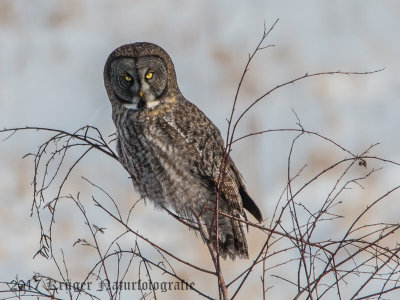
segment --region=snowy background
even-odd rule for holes
[[[174,62],[181,91],[185,97],[201,108],[220,129],[224,137],[234,94],[249,53],[254,49],[262,35],[264,20],[268,28],[279,17],[279,22],[264,44],[276,45],[259,53],[251,66],[240,95],[238,109],[242,109],[258,96],[278,84],[309,72],[330,71],[369,71],[385,68],[382,72],[365,76],[326,76],[309,79],[279,90],[257,106],[240,124],[239,135],[264,129],[296,127],[295,111],[306,129],[317,131],[331,138],[355,153],[360,153],[375,142],[381,143],[372,153],[400,162],[399,114],[400,108],[400,2],[395,0],[317,1],[212,1],[176,0],[172,1],[40,0],[0,0],[0,127],[41,126],[73,131],[85,125],[97,126],[106,137],[114,132],[110,106],[103,84],[103,67],[109,53],[120,45],[138,41],[146,41],[158,44],[168,52]],[[29,159],[21,160],[24,154],[35,151],[44,140],[44,136],[30,132],[16,135],[0,144],[0,281],[9,281],[17,276],[28,279],[36,271],[48,274],[57,274],[53,264],[40,257],[32,259],[39,246],[39,228],[36,218],[29,218],[32,196],[33,162]],[[232,155],[247,183],[250,192],[268,219],[285,184],[287,156],[293,135],[280,133],[251,138],[235,145]],[[163,212],[155,211],[151,205],[141,205],[135,214],[133,227],[169,250],[211,268],[205,247],[200,240]],[[88,178],[108,191],[117,199],[122,209],[128,209],[137,198],[124,170],[115,161],[95,154],[88,157],[72,175],[66,194],[82,191],[82,202],[91,208],[90,197],[96,192],[81,176]],[[72,278],[78,282],[95,260],[92,249],[71,246],[76,239],[89,236],[82,217],[73,205],[62,203],[57,214],[57,251],[64,249]],[[342,211],[350,212],[369,199],[374,199],[400,181],[398,170],[387,167],[371,180],[372,192],[356,194],[351,203],[343,203]],[[330,159],[342,159],[343,153],[332,152],[311,141],[297,151],[295,166],[301,166],[307,161],[321,167]],[[110,235],[118,226],[99,212],[92,212],[93,223],[106,227]],[[398,198],[393,198],[381,214],[398,223]],[[260,278],[255,276],[241,295],[260,295]],[[250,256],[256,254],[261,243],[253,229],[249,231]],[[244,267],[246,262],[228,262],[224,265],[233,274]],[[285,297],[284,290],[276,288],[275,294]],[[188,273],[181,276],[190,279],[197,275]],[[177,293],[176,297],[188,297]]]

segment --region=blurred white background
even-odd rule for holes
[[[240,124],[238,135],[264,129],[297,127],[292,109],[297,113],[304,127],[330,137],[354,153],[360,153],[373,143],[381,143],[372,153],[396,161],[400,161],[399,117],[400,105],[400,2],[395,0],[314,1],[212,1],[176,0],[172,1],[40,0],[0,0],[0,127],[41,126],[73,131],[85,125],[97,126],[106,137],[114,132],[110,105],[103,86],[103,67],[109,53],[122,44],[140,41],[149,41],[160,45],[169,53],[175,64],[179,85],[183,95],[203,110],[225,135],[234,94],[249,53],[254,49],[262,35],[264,20],[268,28],[279,17],[279,22],[264,44],[276,45],[259,53],[251,66],[240,95],[238,106],[239,111],[264,92],[278,84],[309,72],[330,71],[369,71],[385,68],[382,72],[365,76],[325,76],[305,80],[279,90],[259,104]],[[0,281],[9,281],[15,277],[28,278],[36,271],[48,274],[57,274],[53,264],[40,257],[32,259],[39,246],[39,226],[35,217],[29,218],[32,198],[33,161],[21,158],[25,153],[35,152],[44,139],[43,135],[25,132],[0,143]],[[293,135],[279,133],[255,137],[235,145],[232,155],[247,182],[250,193],[262,209],[265,218],[269,218],[286,181],[287,156]],[[98,193],[80,177],[84,176],[100,185],[116,198],[122,209],[128,209],[137,198],[123,168],[105,156],[93,154],[88,156],[73,174],[64,194],[82,192],[81,201],[91,209],[91,195]],[[204,244],[169,216],[153,209],[152,205],[137,207],[132,226],[169,250],[211,268]],[[91,249],[71,245],[79,238],[90,238],[79,211],[70,203],[61,203],[57,215],[57,242],[55,250],[64,249],[72,277],[78,282],[96,259]],[[376,198],[400,181],[398,170],[387,167],[368,182],[370,189],[368,195],[360,193],[349,202],[343,204],[342,210],[350,212],[366,201]],[[323,168],[328,161],[341,159],[345,154],[320,146],[321,142],[310,140],[297,151],[295,166],[311,163],[311,171]],[[122,229],[98,211],[92,211],[92,222],[106,228],[111,241],[112,232]],[[251,278],[241,297],[259,295],[261,287],[259,277]],[[398,200],[393,198],[381,215],[398,222]],[[253,230],[249,230],[250,254],[254,256],[261,244]],[[224,266],[236,274],[249,262],[229,261]],[[276,281],[274,294],[285,298],[285,292]],[[208,281],[211,295],[216,291],[213,281]],[[181,274],[190,280],[199,274]],[[178,294],[174,296],[187,299],[188,294]]]

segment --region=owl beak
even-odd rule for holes
[[[136,91],[136,92],[132,98],[132,106],[133,104],[136,108],[140,108],[145,106],[145,101],[143,97],[143,92],[141,91]]]
[[[130,89],[131,89],[133,95],[135,95],[135,96],[139,94],[141,87],[138,79],[134,77],[132,85]]]
[[[138,105],[139,105],[142,100],[143,92],[142,94],[140,83],[138,79],[136,78],[134,78],[134,82],[133,82],[131,87],[130,89],[132,93],[133,96],[131,101],[132,101],[133,104]]]

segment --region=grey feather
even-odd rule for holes
[[[219,179],[221,164],[224,154],[224,142],[218,129],[196,106],[184,98],[179,90],[173,64],[167,53],[157,45],[146,43],[136,43],[118,48],[111,54],[106,63],[104,75],[106,89],[112,105],[113,118],[117,131],[117,151],[121,163],[130,174],[135,188],[140,194],[153,202],[156,207],[172,209],[179,215],[190,220],[195,220],[193,213],[201,214],[206,227],[211,227],[217,197],[216,188]],[[262,219],[261,212],[248,194],[241,175],[232,160],[228,158],[226,170],[221,188],[221,198],[219,202],[219,210],[238,219],[246,219],[244,207],[261,223]],[[222,258],[248,257],[248,249],[243,224],[235,219],[220,215],[218,224],[220,228],[218,238]],[[216,244],[215,232],[210,238]]]

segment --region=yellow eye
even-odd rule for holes
[[[132,81],[132,77],[128,75],[125,75],[124,79],[126,79],[124,80],[128,82]]]
[[[153,72],[149,72],[145,75],[146,79],[151,79],[153,76]]]

